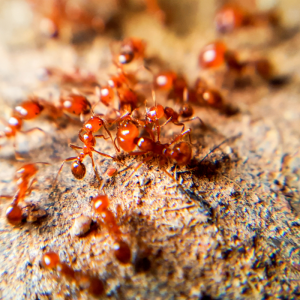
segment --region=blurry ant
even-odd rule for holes
[[[26,131],[22,131],[21,129],[23,125],[23,120],[31,120],[35,118],[40,115],[44,108],[44,106],[40,104],[41,99],[33,96],[28,98],[28,100],[21,103],[14,108],[12,115],[8,120],[1,120],[5,126],[4,131],[0,134],[0,138],[13,138],[13,145],[16,159],[22,159],[16,150],[16,136],[18,132],[25,134],[28,134],[32,132],[37,130],[43,133],[45,133],[43,130],[37,127],[30,129]]]
[[[15,178],[17,185],[17,193],[13,196],[13,200],[6,210],[6,217],[8,222],[13,225],[17,225],[20,224],[23,218],[22,213],[22,208],[19,203],[24,201],[25,197],[31,194],[33,187],[37,180],[36,180],[35,176],[38,171],[36,165],[38,164],[49,165],[49,163],[42,162],[33,163],[24,165],[19,169],[15,172]],[[12,196],[1,195],[0,198],[12,198]]]
[[[77,67],[75,68],[73,72],[68,73],[57,68],[48,67],[41,70],[41,74],[40,76],[43,81],[50,79],[52,79],[56,81],[62,85],[72,85],[72,87],[77,86],[75,87],[80,89],[80,90],[85,87],[86,88],[92,88],[98,85],[97,79],[95,75],[91,73],[85,73],[82,71]]]
[[[109,204],[109,198],[105,195],[98,195],[92,199],[93,201],[93,207],[96,213],[100,215],[103,221],[107,227],[110,235],[115,240],[114,247],[114,255],[119,262],[123,264],[128,264],[131,260],[131,252],[130,248],[126,242],[121,238],[122,234],[116,222],[116,220],[112,212],[108,210]]]
[[[270,62],[266,59],[259,59],[252,61],[246,61],[240,62],[238,59],[236,54],[232,51],[227,49],[227,46],[223,42],[219,41],[215,41],[204,46],[200,53],[199,58],[199,63],[200,67],[204,69],[208,69],[220,67],[226,63],[228,70],[234,72],[240,76],[245,69],[250,67],[254,68],[255,72],[262,78],[268,81],[272,79],[273,73],[273,68]]]
[[[78,287],[86,290],[91,295],[97,297],[103,295],[104,291],[104,285],[103,281],[93,276],[91,276],[81,271],[76,271],[65,263],[61,262],[58,254],[52,251],[50,251],[43,254],[41,261],[42,266],[47,269],[52,270],[56,270],[60,277],[64,276],[67,280],[75,282]]]
[[[223,33],[228,33],[242,27],[256,26],[265,25],[277,26],[279,22],[278,16],[274,10],[271,10],[267,12],[259,13],[253,14],[255,13],[249,13],[245,12],[242,8],[236,5],[230,4],[226,4],[217,11],[215,18],[215,25],[218,32]]]

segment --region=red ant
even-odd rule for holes
[[[89,294],[96,297],[103,295],[104,291],[104,286],[103,281],[93,276],[89,276],[89,275],[80,271],[76,271],[65,263],[61,262],[58,254],[52,251],[50,251],[42,255],[41,263],[44,268],[52,270],[56,269],[59,276],[64,276],[68,280],[76,282],[77,286],[83,289],[86,289]]]
[[[109,204],[109,198],[105,195],[97,195],[93,200],[93,207],[96,213],[101,216],[109,231],[109,233],[115,241],[114,246],[114,255],[119,262],[124,264],[128,264],[131,260],[131,252],[130,248],[126,242],[121,238],[122,234],[116,222],[116,220],[112,212],[108,210]]]
[[[264,13],[255,14],[247,13],[239,7],[235,5],[230,4],[226,4],[216,13],[215,20],[216,29],[221,33],[226,33],[231,32],[239,28],[249,26],[254,26],[264,24],[269,24],[273,26],[278,25],[278,18],[277,14],[273,11],[269,11]]]
[[[97,79],[96,78],[94,74],[88,73],[86,74],[79,69],[80,68],[75,68],[74,72],[68,73],[63,71],[57,68],[44,68],[43,71],[42,76],[42,80],[46,80],[49,78],[53,78],[57,80],[60,84],[65,85],[70,85],[75,86],[80,88],[84,86],[85,87],[94,87],[98,85]]]
[[[247,67],[253,67],[257,74],[266,80],[270,80],[273,74],[273,69],[271,63],[266,59],[260,59],[252,61],[248,61],[240,62],[238,59],[236,54],[232,51],[227,49],[227,47],[222,41],[216,41],[206,45],[201,51],[199,57],[199,64],[203,69],[207,69],[219,67],[225,64],[229,70],[236,72],[237,74],[241,74]]]
[[[6,217],[8,222],[14,225],[17,225],[21,223],[23,217],[22,214],[22,208],[19,204],[20,202],[24,202],[25,197],[29,195],[33,191],[33,186],[36,181],[34,177],[38,171],[36,165],[39,164],[49,165],[45,162],[38,162],[40,163],[35,163],[23,165],[21,168],[16,171],[15,179],[17,182],[17,191],[13,198],[12,203],[8,207],[6,211]],[[0,197],[5,198],[11,198],[11,196],[2,195]]]
[[[21,129],[23,125],[23,120],[31,120],[35,118],[40,115],[44,108],[44,106],[40,104],[41,99],[34,97],[30,97],[29,100],[23,102],[18,105],[14,108],[12,116],[7,121],[3,120],[2,121],[5,125],[4,131],[0,134],[0,138],[14,138],[13,146],[15,151],[15,155],[17,159],[22,159],[17,152],[16,149],[15,139],[18,132],[25,134],[38,130],[44,133],[42,129],[36,127],[23,132]]]
[[[57,174],[56,179],[57,179],[63,167],[65,162],[74,161],[71,167],[72,174],[76,179],[80,180],[84,178],[86,173],[86,168],[83,161],[87,155],[90,156],[95,174],[100,183],[101,181],[96,169],[93,157],[93,151],[105,157],[108,157],[116,160],[115,158],[107,154],[98,151],[94,148],[96,144],[96,138],[113,139],[109,131],[106,127],[103,120],[98,116],[92,116],[83,126],[83,128],[79,131],[78,136],[80,140],[84,145],[83,147],[79,147],[79,146],[71,144],[69,145],[72,149],[77,150],[81,150],[80,154],[76,157],[70,157],[64,160]],[[104,135],[94,135],[98,130],[103,126],[109,135],[109,137],[105,137]],[[115,147],[119,152],[119,150],[114,142]],[[83,136],[81,134],[84,132]]]

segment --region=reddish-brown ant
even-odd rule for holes
[[[52,251],[50,251],[42,255],[41,263],[44,268],[51,270],[56,270],[59,276],[63,276],[70,281],[74,281],[79,288],[87,290],[90,295],[97,297],[103,295],[104,291],[104,286],[103,281],[93,276],[89,276],[89,275],[80,271],[76,271],[65,263],[61,262],[58,254]]]
[[[21,129],[23,125],[23,120],[31,120],[35,118],[40,115],[44,108],[44,106],[40,104],[41,99],[34,97],[30,97],[29,100],[23,102],[18,105],[14,108],[12,116],[7,121],[1,120],[5,126],[4,131],[0,134],[0,138],[13,138],[13,145],[15,153],[16,159],[22,159],[17,152],[16,149],[15,139],[18,132],[25,134],[28,134],[36,130],[40,131],[44,133],[42,129],[36,127],[23,132]]]
[[[262,78],[266,80],[270,80],[273,75],[273,69],[271,63],[266,59],[259,59],[251,61],[240,61],[237,56],[233,51],[227,49],[226,45],[222,42],[216,40],[215,42],[208,44],[204,47],[200,53],[199,58],[199,64],[203,69],[207,69],[219,67],[225,64],[230,71],[234,71],[237,75],[241,75],[246,68],[253,67],[256,73]]]
[[[16,171],[15,179],[17,183],[17,191],[13,198],[12,203],[8,207],[6,211],[6,217],[8,222],[14,225],[17,225],[21,223],[23,217],[22,214],[22,208],[19,204],[24,201],[25,197],[31,193],[33,186],[36,181],[34,177],[38,171],[36,164],[44,164],[48,165],[48,163],[40,162],[39,163],[35,163],[23,165],[21,168]],[[2,195],[1,198],[11,198],[11,196]]]
[[[98,151],[94,148],[96,144],[96,138],[113,139],[109,131],[106,127],[103,120],[98,116],[92,116],[84,125],[80,131],[78,135],[79,139],[85,145],[82,147],[76,145],[70,144],[70,147],[75,150],[81,150],[80,154],[76,157],[70,157],[64,160],[57,174],[56,179],[60,173],[63,167],[65,162],[74,161],[72,165],[71,170],[73,175],[76,179],[80,180],[84,178],[86,173],[86,168],[83,161],[87,155],[91,158],[93,168],[97,178],[101,183],[101,180],[96,170],[96,167],[94,162],[93,153],[94,152],[106,157],[113,158],[111,159],[116,160],[115,158],[107,154]],[[98,130],[103,126],[109,135],[109,137],[105,137],[104,135],[94,135]],[[114,144],[117,150],[119,150],[117,147],[114,142]],[[82,135],[83,131],[85,133]]]
[[[119,262],[125,264],[129,263],[131,260],[131,252],[130,248],[126,242],[122,238],[122,234],[116,222],[116,220],[112,212],[108,210],[109,204],[109,198],[105,195],[97,195],[93,200],[93,207],[96,213],[100,215],[103,221],[107,227],[110,235],[111,235],[115,242],[113,248],[114,246],[114,255]]]
[[[239,28],[247,26],[270,25],[274,26],[278,25],[278,17],[275,11],[271,10],[266,12],[260,13],[249,13],[245,12],[242,8],[235,5],[230,4],[226,4],[217,11],[215,18],[215,23],[217,31],[221,33],[226,33],[231,32]]]

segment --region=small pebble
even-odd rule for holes
[[[90,217],[85,216],[81,216],[77,218],[76,218],[73,225],[71,229],[71,235],[74,236],[81,236],[88,232],[90,228],[92,220]]]

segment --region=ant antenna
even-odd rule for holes
[[[207,153],[202,160],[201,160],[199,164],[201,164],[207,157],[221,146],[226,143],[230,141],[230,140],[234,140],[242,136],[242,133],[240,133],[236,135],[228,138],[221,142],[220,144],[216,146]]]

